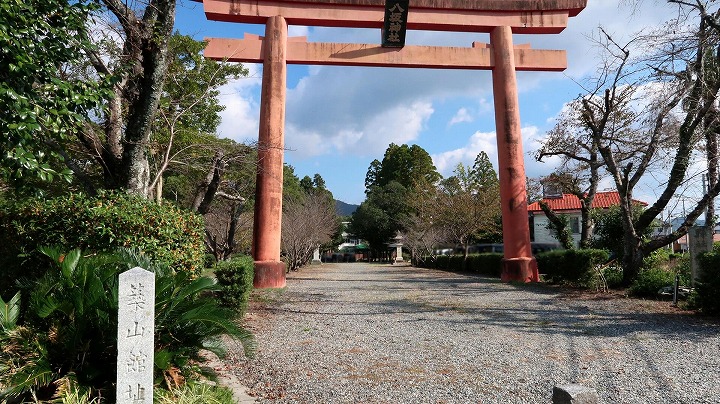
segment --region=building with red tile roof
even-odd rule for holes
[[[543,198],[543,200],[554,212],[575,211],[579,211],[581,208],[581,201],[576,195],[570,194],[562,194],[562,197],[552,198]],[[597,192],[592,203],[592,208],[602,208],[607,209],[613,206],[619,206],[620,202],[620,197],[618,191],[607,191],[605,192]],[[528,212],[543,212],[538,201],[528,205]],[[637,200],[633,201],[647,207],[647,203]]]
[[[576,245],[579,245],[580,236],[581,202],[577,196],[563,193],[552,196],[547,196],[542,199],[551,209],[557,213],[568,216],[571,232]],[[548,220],[541,208],[539,202],[535,202],[527,206],[530,221],[531,237],[532,241],[546,243],[558,243],[558,241],[547,228]],[[604,192],[597,192],[592,203],[592,208],[608,209],[613,206],[620,206],[620,197],[618,191],[606,191]],[[647,206],[645,202],[634,200],[634,202],[642,205]]]

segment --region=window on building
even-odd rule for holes
[[[580,218],[578,217],[570,217],[569,223],[570,225],[571,232],[574,234],[580,234]]]

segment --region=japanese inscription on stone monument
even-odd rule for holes
[[[136,404],[153,402],[153,371],[154,349],[154,310],[155,276],[152,272],[137,267],[121,274],[119,278],[118,309],[118,331],[117,392],[116,397],[117,403],[129,403]]]

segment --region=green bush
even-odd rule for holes
[[[193,377],[197,367],[192,362],[202,360],[199,355],[200,349],[208,349],[219,355],[224,354],[217,338],[224,334],[237,338],[246,349],[247,355],[253,351],[252,335],[235,324],[233,311],[219,306],[211,293],[219,289],[213,279],[195,276],[186,271],[173,271],[163,264],[153,265],[147,258],[128,251],[112,254],[102,254],[84,257],[78,249],[64,255],[57,249],[40,249],[52,260],[52,264],[40,279],[23,284],[22,294],[28,295],[26,304],[19,306],[16,298],[3,305],[11,315],[3,316],[0,329],[0,388],[0,400],[24,400],[36,396],[39,400],[50,399],[62,385],[75,384],[84,397],[113,397],[116,374],[117,342],[118,274],[137,265],[156,273],[155,310],[155,366],[156,380],[163,380],[165,375],[179,372],[187,378]],[[8,306],[14,302],[12,311]]]
[[[443,255],[437,256],[433,259],[429,257],[424,257],[416,263],[417,266],[425,268],[432,268],[451,271],[467,271],[487,276],[499,277],[502,269],[502,262],[503,254],[499,253],[483,253],[481,254],[469,254],[466,262],[461,255]]]
[[[37,247],[45,245],[57,245],[66,250],[77,248],[89,252],[111,251],[121,247],[138,249],[153,260],[166,262],[173,268],[199,273],[203,266],[204,250],[204,225],[201,217],[181,210],[169,204],[159,205],[151,201],[124,193],[103,192],[97,198],[81,194],[74,194],[46,200],[27,199],[16,202],[4,201],[0,208],[0,295],[11,293],[15,280],[24,276],[35,280],[42,275],[42,257],[37,252]]]
[[[246,256],[238,256],[226,261],[218,262],[215,266],[214,272],[220,287],[219,295],[221,303],[225,306],[237,310],[241,317],[246,311],[250,294],[253,288],[254,269],[254,265],[252,257]]]
[[[483,253],[481,254],[473,254],[468,256],[468,263],[467,261],[468,270],[472,272],[487,276],[499,278],[501,276],[503,253]]]
[[[694,298],[694,303],[699,310],[704,314],[713,315],[715,316],[720,315],[720,253],[716,252],[700,254],[699,261],[701,272],[696,288],[696,295]]]
[[[589,288],[597,286],[598,278],[598,274],[596,270],[597,265],[606,262],[609,256],[605,250],[585,249],[581,250],[557,250],[540,253],[536,256],[539,271],[544,277],[545,281],[552,283],[564,284]]]
[[[667,286],[673,286],[675,281],[675,273],[666,269],[657,267],[649,267],[641,270],[636,278],[633,282],[628,290],[630,295],[638,297],[656,297],[660,289]]]
[[[603,269],[603,275],[605,278],[606,283],[608,288],[612,289],[617,288],[622,286],[623,278],[623,271],[621,267],[615,266],[609,266]]]

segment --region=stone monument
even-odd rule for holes
[[[117,338],[118,342],[116,402],[120,404],[153,404],[154,328],[155,282],[155,274],[138,267],[136,267],[119,275],[118,310],[118,325]]]

